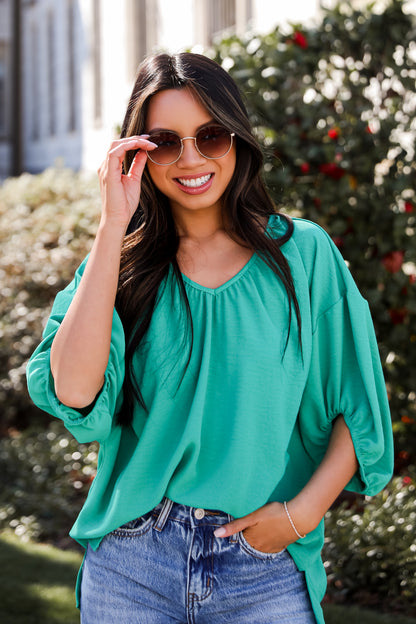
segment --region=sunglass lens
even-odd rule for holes
[[[200,152],[205,156],[209,158],[218,158],[226,154],[229,150],[231,146],[231,135],[229,131],[222,126],[212,125],[213,126],[208,126],[199,131],[196,138],[197,146]]]
[[[159,164],[169,164],[175,162],[179,157],[181,150],[181,145],[180,138],[174,132],[160,132],[150,136],[149,140],[156,144],[158,147],[150,152],[150,156],[153,161]]]

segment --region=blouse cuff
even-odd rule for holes
[[[370,496],[374,495],[381,491],[387,484],[392,477],[393,455],[393,447],[388,436],[380,435],[380,431],[370,435],[362,429],[362,425],[366,420],[362,414],[356,413],[344,414],[344,419],[349,429],[354,448],[359,466],[357,472],[345,487],[346,490]]]
[[[124,375],[124,362],[119,360],[112,345],[110,355],[110,360],[106,370],[103,385],[95,400],[86,414],[81,410],[70,407],[60,402],[55,393],[54,381],[49,366],[50,349],[38,354],[31,366],[29,381],[29,388],[33,399],[39,407],[56,417],[61,419],[68,430],[80,443],[95,441],[101,442],[107,438],[114,426],[115,416],[122,402],[122,386]]]

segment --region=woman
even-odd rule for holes
[[[338,252],[325,232],[310,222],[277,214],[260,178],[262,158],[236,85],[222,68],[202,55],[156,55],[141,64],[119,139],[113,143],[99,172],[103,213],[91,253],[78,270],[73,282],[57,296],[42,342],[28,363],[28,386],[34,402],[61,419],[80,442],[99,440],[100,450],[98,473],[71,535],[87,548],[78,589],[83,624],[116,620],[121,623],[191,622],[294,623],[324,622],[320,605],[327,584],[321,558],[324,514],[344,487],[373,495],[390,479],[392,467],[391,424],[382,373],[368,308]]]

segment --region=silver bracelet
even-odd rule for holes
[[[290,523],[294,531],[298,537],[302,539],[302,538],[306,537],[306,533],[305,535],[301,535],[298,531],[294,523],[288,510],[287,503],[288,502],[284,501],[284,508]]]

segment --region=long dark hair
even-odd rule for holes
[[[288,227],[281,238],[272,238],[265,230],[268,217],[276,211],[261,178],[263,154],[252,132],[245,106],[238,88],[227,72],[212,60],[202,55],[190,53],[181,53],[176,55],[160,54],[147,58],[140,66],[122,127],[121,138],[145,133],[148,105],[151,97],[162,90],[187,88],[192,90],[213,119],[235,133],[237,154],[235,171],[223,198],[224,222],[229,235],[246,247],[260,253],[262,257],[282,281],[289,300],[289,335],[293,304],[300,332],[301,319],[290,267],[280,248],[292,236],[293,224],[286,216]],[[122,250],[116,307],[122,321],[126,337],[126,368],[123,405],[118,418],[120,424],[128,424],[132,420],[134,401],[138,399],[145,408],[141,392],[135,379],[132,363],[133,356],[149,327],[159,288],[171,265],[176,276],[192,331],[192,319],[186,291],[176,258],[179,244],[179,238],[167,198],[155,187],[146,168],[143,174],[140,201],[127,231]],[[135,153],[130,151],[125,158],[124,171],[128,172]]]

